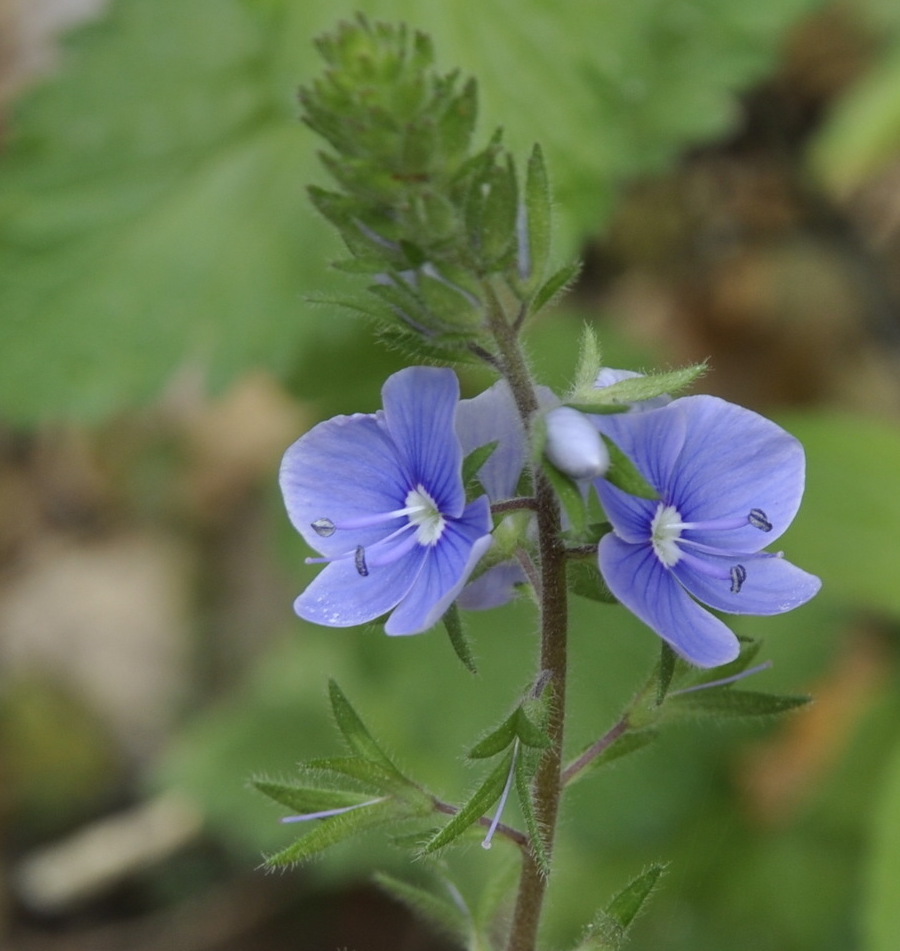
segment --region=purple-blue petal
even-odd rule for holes
[[[664,494],[680,462],[686,438],[688,422],[685,414],[679,410],[679,400],[667,406],[644,412],[591,417],[600,432],[610,437],[637,467],[651,485]],[[597,486],[602,487],[607,483],[598,479]]]
[[[591,417],[600,432],[610,437],[631,460],[651,485],[664,494],[664,487],[671,482],[673,472],[678,464],[685,438],[685,419],[674,403],[662,408],[639,413]],[[648,540],[650,533],[650,525],[659,503],[628,494],[603,478],[593,481],[606,514],[618,535],[627,541],[636,543]]]
[[[732,631],[721,621],[692,599],[671,573],[657,559],[650,545],[632,545],[609,533],[601,539],[599,547],[599,565],[605,581],[617,599],[672,646],[680,656],[699,667],[715,667],[729,662],[738,656],[739,643]]]
[[[362,576],[357,572],[353,557],[328,564],[294,602],[295,611],[300,617],[317,624],[334,627],[344,627],[367,623],[390,611],[412,588],[420,574],[428,552],[423,546],[417,546],[403,557],[392,563],[371,568],[368,576]]]
[[[738,592],[732,592],[730,582],[704,573],[691,564],[681,560],[671,570],[685,588],[701,601],[718,610],[736,614],[773,615],[791,610],[807,602],[820,590],[821,582],[819,578],[799,568],[783,558],[773,554],[763,554],[742,558],[740,563],[746,571],[746,576]],[[720,570],[728,570],[735,562],[735,558],[725,558],[698,553],[697,558]]]
[[[465,457],[481,446],[497,441],[498,445],[479,471],[478,478],[490,498],[496,502],[514,496],[526,459],[526,444],[525,431],[507,382],[501,380],[477,396],[460,402],[456,420],[456,428]]]
[[[457,413],[456,426],[464,457],[483,445],[497,441],[497,447],[479,471],[478,478],[491,500],[498,501],[513,497],[528,457],[528,448],[525,430],[509,386],[505,380],[500,380],[477,396],[460,402]],[[536,392],[539,405],[542,409],[549,409],[559,405],[559,399],[548,387],[538,386]]]
[[[417,578],[391,615],[385,626],[385,632],[390,635],[406,635],[418,633],[429,628],[437,622],[459,594],[477,563],[489,548],[493,540],[490,534],[491,521],[489,503],[486,497],[481,497],[467,506],[461,518],[448,522],[438,542],[427,549],[427,555]]]
[[[517,561],[505,561],[491,567],[476,579],[465,586],[457,599],[457,604],[462,608],[468,610],[486,610],[501,606],[513,600],[517,594],[517,586],[527,582],[526,575]]]
[[[404,506],[408,486],[395,446],[375,415],[358,414],[351,416],[339,416],[318,424],[286,450],[281,466],[279,480],[290,519],[309,545],[326,556],[332,557],[354,549],[358,545],[368,547],[400,524],[335,532],[331,537],[318,536],[311,527],[311,523],[324,517],[334,522],[393,511]]]
[[[666,490],[686,522],[746,516],[753,508],[762,510],[773,527],[771,532],[764,532],[750,525],[730,532],[692,532],[690,537],[698,542],[735,551],[757,551],[775,541],[789,526],[799,507],[805,483],[805,456],[800,442],[773,422],[756,413],[712,396],[694,396],[679,399],[660,414],[676,408],[685,416],[687,431],[678,465]]]
[[[382,390],[384,421],[408,474],[411,489],[420,484],[427,490],[444,515],[458,516],[464,508],[465,497],[461,479],[462,450],[454,428],[459,394],[458,380],[453,370],[431,367],[409,367],[394,374],[387,380]]]

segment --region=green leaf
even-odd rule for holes
[[[295,843],[265,859],[267,865],[274,867],[298,864],[311,858],[328,848],[346,839],[368,830],[387,823],[403,815],[394,801],[385,800],[336,816],[321,820]]]
[[[671,646],[665,641],[661,641],[661,652],[658,671],[656,702],[657,706],[663,703],[670,686],[676,669],[678,658]]]
[[[864,937],[863,951],[895,951],[900,927],[900,905],[897,901],[897,884],[900,879],[900,744],[891,752],[875,802],[868,837],[869,852],[862,920]]]
[[[610,466],[605,476],[606,480],[618,488],[633,495],[643,498],[654,500],[659,498],[659,494],[646,480],[634,464],[619,448],[611,439],[601,434],[610,456]]]
[[[333,245],[324,222],[309,210],[301,186],[319,175],[310,134],[296,123],[294,93],[298,77],[314,75],[322,64],[308,37],[331,27],[341,13],[331,0],[152,0],[116,0],[104,17],[69,36],[58,74],[15,104],[0,168],[0,407],[19,422],[60,415],[94,419],[155,398],[181,366],[199,367],[212,388],[220,389],[254,366],[286,377],[324,324],[300,298],[307,289],[334,286],[323,270]],[[409,0],[360,0],[355,6],[384,20],[408,20],[437,39],[439,61],[478,76],[483,131],[502,124],[513,154],[526,155],[539,128],[558,206],[553,240],[567,258],[603,227],[626,183],[664,170],[686,146],[717,137],[737,124],[740,93],[774,66],[790,26],[822,0],[699,0],[688,7],[651,0],[548,7],[546,0],[522,0],[513,18],[503,0],[413,5]],[[454,107],[435,113],[436,137],[445,156],[465,149],[475,116],[473,87],[465,85]],[[547,282],[534,300],[539,310],[575,275],[572,268]],[[422,42],[414,41],[413,60],[424,56]]]
[[[403,775],[377,743],[366,728],[362,721],[334,680],[329,680],[329,694],[335,722],[350,748],[362,758],[382,766],[385,770],[401,780],[406,781]]]
[[[262,780],[253,780],[253,786],[268,797],[301,815],[321,811],[356,806],[365,801],[359,792],[354,792],[338,789],[327,789],[308,787]]]
[[[602,366],[601,347],[595,331],[590,324],[584,323],[579,348],[579,357],[571,393],[577,393],[583,390],[591,390]]]
[[[896,93],[900,79],[900,44],[895,40],[874,63],[833,103],[824,124],[818,132],[811,152],[812,164],[817,176],[837,197],[846,198],[864,183],[879,175],[894,162],[900,142],[900,105]]]
[[[566,565],[568,587],[575,594],[598,602],[610,604],[618,601],[608,588],[600,572],[596,557],[588,559],[570,559]]]
[[[526,287],[541,280],[549,259],[551,239],[552,210],[551,195],[546,167],[541,147],[536,144],[530,153],[526,174],[524,201],[526,214],[529,267],[530,272],[526,278]]]
[[[859,414],[825,412],[807,413],[781,418],[777,420],[803,443],[806,453],[807,487],[800,512],[783,540],[786,557],[823,578],[823,590],[819,597],[867,611],[880,610],[894,619],[900,618],[900,548],[897,544],[897,527],[900,523],[900,494],[896,490],[896,475],[900,470],[900,432],[893,422]],[[847,526],[852,526],[852,557],[847,557]]]
[[[380,763],[357,756],[319,758],[302,762],[298,767],[302,775],[318,780],[323,774],[345,777],[366,788],[379,792],[388,792],[399,795],[416,787],[394,769],[386,767]]]
[[[457,656],[466,668],[473,674],[478,674],[477,666],[472,648],[472,644],[466,632],[460,612],[456,604],[452,604],[443,616],[442,620],[448,633],[451,644]]]
[[[503,722],[500,726],[493,730],[473,747],[468,754],[469,759],[486,759],[496,755],[509,747],[517,736],[517,718],[520,708],[518,707]]]
[[[542,470],[552,485],[570,521],[572,534],[576,537],[580,536],[587,528],[588,513],[586,499],[581,487],[573,480],[544,457],[541,461]]]
[[[443,848],[461,836],[468,828],[479,820],[501,796],[509,775],[512,762],[512,751],[500,761],[497,766],[453,817],[425,843],[422,850],[425,855]]]
[[[544,729],[533,721],[526,711],[524,706],[519,706],[514,714],[515,734],[526,747],[542,750],[547,748],[551,745],[551,741]],[[531,701],[532,705],[541,701]],[[544,713],[543,709],[535,712]]]
[[[454,902],[444,899],[421,887],[401,880],[385,873],[377,873],[374,877],[375,883],[392,897],[444,934],[464,944],[468,940],[473,926],[470,916]]]
[[[462,476],[463,485],[468,486],[476,477],[483,466],[494,452],[499,444],[499,440],[495,440],[477,448],[467,455],[463,461]]]
[[[575,281],[579,274],[582,266],[580,261],[574,261],[560,268],[550,276],[538,290],[532,302],[530,310],[533,316],[563,295]]]
[[[666,866],[662,864],[653,864],[625,887],[595,919],[576,951],[619,951],[624,946],[629,928],[644,908]]]
[[[547,842],[548,830],[538,821],[532,790],[532,781],[540,755],[527,756],[522,750],[515,764],[515,786],[522,815],[530,841],[532,854],[543,874],[548,877],[550,873],[550,855]]]
[[[738,657],[732,662],[718,667],[705,669],[697,668],[687,665],[684,661],[679,661],[678,665],[680,669],[677,678],[678,688],[684,689],[731,678],[743,673],[757,656],[762,646],[762,641],[745,638],[740,638],[740,648]]]
[[[812,698],[808,696],[774,695],[757,692],[734,690],[727,687],[702,689],[685,693],[670,694],[666,701],[666,709],[701,716],[726,717],[770,716],[794,710],[809,703]]]
[[[707,371],[707,363],[701,363],[671,371],[656,373],[624,379],[605,387],[595,387],[592,379],[588,385],[582,385],[572,395],[572,401],[580,406],[595,408],[586,411],[601,412],[600,407],[620,407],[667,395],[672,395],[689,386]]]

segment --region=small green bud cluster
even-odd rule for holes
[[[487,310],[489,297],[510,298],[525,317],[538,294],[549,251],[550,211],[549,189],[540,150],[534,150],[521,188],[513,159],[502,146],[499,129],[483,149],[472,154],[471,147],[477,114],[477,90],[473,79],[461,84],[457,71],[442,76],[433,69],[434,55],[430,38],[417,32],[411,38],[404,26],[374,25],[361,16],[316,42],[327,67],[322,77],[300,92],[304,121],[333,148],[320,157],[339,189],[310,188],[313,204],[337,229],[352,257],[336,266],[371,278],[371,296],[351,305],[372,314],[396,334],[428,338],[431,344],[449,350],[489,344]]]

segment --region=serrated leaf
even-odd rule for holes
[[[565,293],[568,288],[572,285],[580,273],[581,267],[581,261],[575,261],[561,267],[548,278],[535,294],[530,310],[533,315],[538,313]]]
[[[477,665],[475,660],[471,642],[465,630],[464,623],[457,605],[453,604],[445,613],[442,619],[455,653],[464,666],[473,674],[477,674]]]
[[[509,752],[447,824],[435,833],[425,844],[422,849],[423,853],[427,854],[443,848],[458,838],[472,825],[480,819],[501,796],[509,775],[513,753]]]
[[[622,490],[638,497],[654,500],[659,499],[659,493],[650,485],[630,459],[613,441],[603,434],[601,434],[610,456],[610,466],[605,475],[606,480]]]
[[[770,716],[797,709],[811,702],[812,698],[808,696],[775,695],[749,691],[742,691],[724,687],[706,689],[670,695],[666,702],[666,710],[673,708],[680,712],[702,716],[725,717]]]
[[[406,779],[373,738],[352,706],[335,681],[329,680],[329,695],[335,722],[350,748],[362,758],[378,764],[401,780]]]
[[[376,873],[374,880],[378,886],[417,915],[446,935],[464,944],[469,937],[473,926],[471,919],[456,903],[440,897],[422,887],[403,881],[385,873]]]
[[[264,780],[255,780],[252,785],[263,794],[299,814],[311,813],[360,805],[364,800],[359,792],[354,792],[338,789],[327,789],[301,786]]]
[[[264,859],[268,866],[275,867],[298,864],[311,858],[328,848],[350,837],[389,822],[401,815],[395,802],[386,800],[336,816],[322,820],[292,845]]]

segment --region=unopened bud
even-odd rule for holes
[[[610,463],[608,451],[598,431],[584,414],[570,407],[563,406],[551,410],[545,417],[547,438],[544,451],[549,461],[564,473],[575,479],[593,479],[605,475]]]

